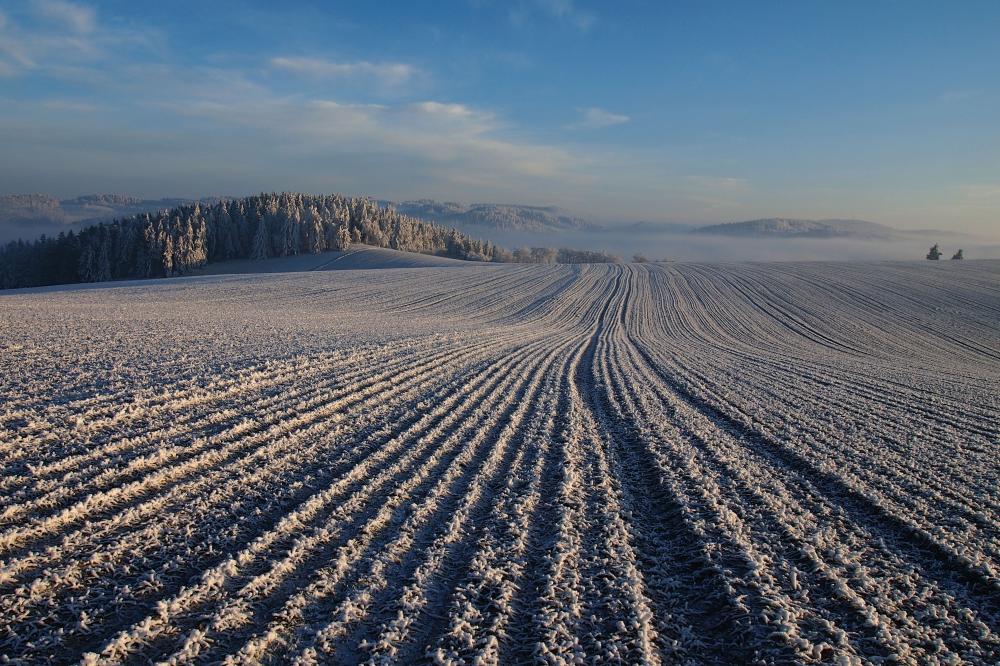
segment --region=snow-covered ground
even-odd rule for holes
[[[334,251],[258,260],[246,259],[213,263],[195,271],[195,275],[209,275],[343,270],[468,266],[470,262],[456,259],[409,252],[358,244],[354,244],[347,251]]]
[[[223,275],[0,294],[0,655],[27,662],[275,663],[603,661],[617,663],[998,663],[1000,650],[1000,262],[496,266]]]

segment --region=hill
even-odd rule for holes
[[[476,240],[460,232],[405,216],[368,200],[337,195],[319,196],[287,192],[260,195],[205,205],[196,203],[92,225],[79,232],[39,239],[33,243],[14,242],[0,248],[0,288],[185,275],[208,264],[232,260],[292,257],[346,249],[353,243],[477,261],[512,261],[515,255],[489,242]]]
[[[833,238],[851,238],[890,239],[901,233],[890,227],[876,223],[860,220],[850,220],[832,219],[818,220],[783,218],[767,218],[747,221],[704,226],[693,230],[697,233],[704,234],[750,237]]]
[[[60,200],[47,194],[13,194],[0,197],[0,241],[34,238],[42,234],[56,235],[61,231],[78,230],[100,222],[193,204],[196,200],[179,198],[145,199],[119,194],[95,194]],[[560,230],[587,231],[607,230],[603,226],[571,215],[555,207],[481,203],[467,204],[421,199],[401,202],[377,201],[379,205],[393,208],[402,214],[417,219],[473,231],[485,230],[546,232]],[[216,203],[219,196],[197,200],[202,203]]]
[[[205,205],[198,203],[120,219],[29,243],[18,240],[0,248],[0,289],[70,283],[186,275],[209,264],[237,260],[313,255],[332,250],[345,250],[356,244],[473,261],[535,263],[598,263],[619,261],[616,257],[601,252],[537,247],[509,251],[490,241],[476,239],[457,230],[403,215],[393,208],[379,206],[371,199],[283,192],[264,194]]]
[[[465,228],[472,227],[483,227],[504,231],[530,231],[539,232],[565,230],[580,231],[594,231],[602,229],[601,225],[572,216],[557,208],[514,204],[506,204],[439,202],[428,198],[414,201],[394,202],[381,202],[411,217]]]
[[[95,194],[60,200],[47,194],[12,194],[0,196],[0,241],[34,238],[43,234],[53,235],[71,230],[78,231],[83,228],[104,221],[191,204],[194,200],[177,198],[145,199],[118,194]],[[218,201],[213,198],[201,201]]]

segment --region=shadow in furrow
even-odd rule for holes
[[[1000,587],[983,576],[973,564],[965,562],[926,533],[887,511],[884,507],[848,485],[844,480],[817,468],[801,454],[770,440],[758,431],[734,418],[695,393],[656,363],[641,345],[633,345],[645,363],[682,402],[704,415],[721,430],[737,440],[750,445],[760,454],[771,459],[772,463],[790,470],[828,497],[842,508],[847,518],[875,535],[885,535],[887,544],[902,557],[920,569],[924,577],[949,584],[948,591],[957,594],[961,602],[976,610],[984,622],[994,627],[1000,626]]]
[[[434,644],[447,629],[450,619],[444,610],[451,607],[450,601],[458,585],[465,580],[470,570],[482,529],[483,521],[487,519],[497,493],[507,478],[519,471],[514,469],[513,462],[521,448],[527,445],[530,433],[527,428],[517,427],[513,431],[502,461],[490,478],[482,495],[474,504],[468,529],[462,540],[450,544],[442,566],[434,578],[431,590],[427,593],[428,601],[418,612],[418,616],[413,619],[413,634],[395,657],[403,663],[420,663],[431,660],[425,654],[429,646]],[[494,446],[499,443],[499,434],[514,424],[513,415],[520,402],[515,396],[505,413],[505,417],[496,424],[491,441]],[[528,406],[521,418],[522,422],[535,414],[544,396],[544,378],[527,398]],[[400,589],[391,589],[379,596],[374,606],[388,609],[397,598]],[[394,579],[409,582],[420,563],[419,558],[414,558]],[[371,623],[358,631],[353,640],[345,642],[347,646],[359,644],[377,623]],[[546,367],[538,372],[544,376],[551,371],[551,358],[541,362]],[[435,523],[426,528],[428,542],[434,535]]]
[[[610,298],[585,349],[574,378],[613,454],[623,463],[624,472],[618,479],[622,493],[629,499],[634,511],[629,521],[639,564],[658,626],[679,615],[697,636],[710,642],[696,655],[688,655],[689,659],[702,663],[752,663],[755,654],[747,641],[744,613],[733,606],[721,572],[714,563],[705,560],[701,555],[701,539],[686,522],[681,504],[663,484],[641,435],[632,424],[614,417],[611,400],[617,400],[610,387],[599,388],[595,356],[598,344],[608,325],[608,315],[613,302]],[[681,584],[688,588],[683,591],[684,607],[679,609],[667,601],[657,588],[658,584],[669,585]]]

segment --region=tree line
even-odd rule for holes
[[[475,261],[537,263],[591,263],[617,261],[617,257],[600,252],[546,248],[523,248],[512,252],[489,241],[477,240],[456,230],[401,214],[391,207],[381,207],[369,199],[339,195],[313,195],[284,192],[258,195],[210,204],[196,203],[158,212],[141,214],[30,242],[14,241],[0,248],[0,288],[10,288],[123,279],[157,278],[184,275],[208,263],[237,259],[261,259],[346,249],[353,243]]]

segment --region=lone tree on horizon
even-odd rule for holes
[[[930,249],[926,257],[929,260],[939,260],[942,255],[939,249],[939,244],[934,244]]]
[[[954,260],[962,260],[964,259],[963,250],[959,249],[952,257],[951,259]]]

